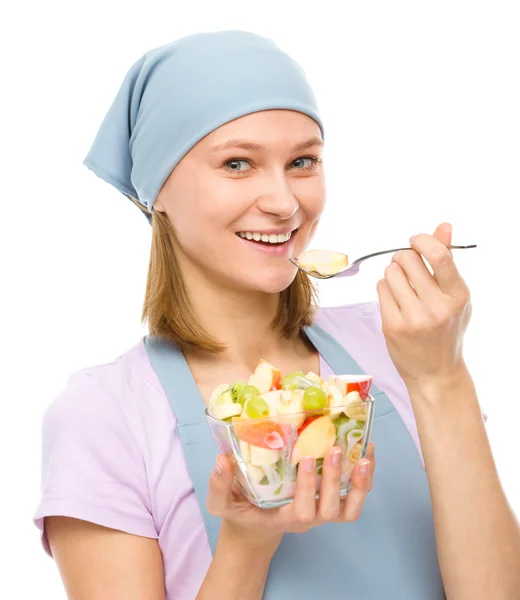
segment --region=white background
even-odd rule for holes
[[[2,549],[0,596],[11,600],[33,598],[65,599],[54,563],[44,554],[31,518],[38,502],[40,470],[40,424],[43,411],[62,388],[70,372],[114,357],[131,347],[144,332],[139,324],[151,231],[144,217],[124,197],[80,164],[129,66],[147,50],[196,31],[242,28],[272,37],[301,63],[316,91],[326,128],[326,163],[329,205],[314,246],[341,249],[352,256],[407,243],[410,234],[432,231],[442,220],[453,222],[455,244],[478,243],[478,249],[455,254],[457,263],[472,290],[474,314],[466,339],[466,357],[489,419],[487,428],[503,485],[516,513],[520,514],[520,487],[518,477],[520,401],[518,387],[520,329],[517,273],[520,134],[519,19],[512,2],[449,1],[295,2],[119,2],[107,0],[84,3],[49,2],[21,4],[2,20],[2,159],[1,270],[3,328],[1,401]],[[341,304],[376,299],[375,285],[388,261],[385,257],[366,265],[356,278],[322,284],[323,304]],[[457,476],[458,458],[453,456],[453,476]]]

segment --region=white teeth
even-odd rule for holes
[[[271,244],[283,243],[289,240],[292,235],[292,231],[285,234],[263,234],[256,232],[238,232],[239,236],[244,239],[257,241],[261,241],[265,243],[273,243]]]

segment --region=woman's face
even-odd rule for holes
[[[174,228],[178,242],[177,252],[184,275],[194,270],[229,288],[277,293],[285,289],[295,277],[296,269],[287,258],[301,254],[312,237],[325,204],[325,184],[323,167],[321,163],[322,143],[320,128],[314,120],[302,113],[286,110],[269,110],[244,116],[214,130],[190,150],[169,176],[155,202],[155,209],[166,213]]]

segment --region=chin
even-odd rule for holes
[[[276,294],[280,293],[289,287],[296,277],[297,268],[290,266],[280,269],[265,269],[259,272],[253,281],[249,277],[248,287],[266,293]]]

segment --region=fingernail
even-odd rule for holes
[[[316,470],[315,462],[315,459],[312,457],[306,457],[304,461],[304,470],[309,473]]]
[[[218,460],[219,459],[217,459],[215,467],[215,471],[218,476],[222,475],[224,471],[222,466]]]
[[[340,463],[342,455],[342,451],[339,449],[337,449],[332,453],[331,462],[333,466],[338,466]]]
[[[416,238],[415,234],[414,236],[411,236],[409,240],[410,245],[412,245],[414,242]]]
[[[363,461],[360,468],[361,474],[365,477],[367,477],[369,472],[370,464],[370,462],[368,461]]]

